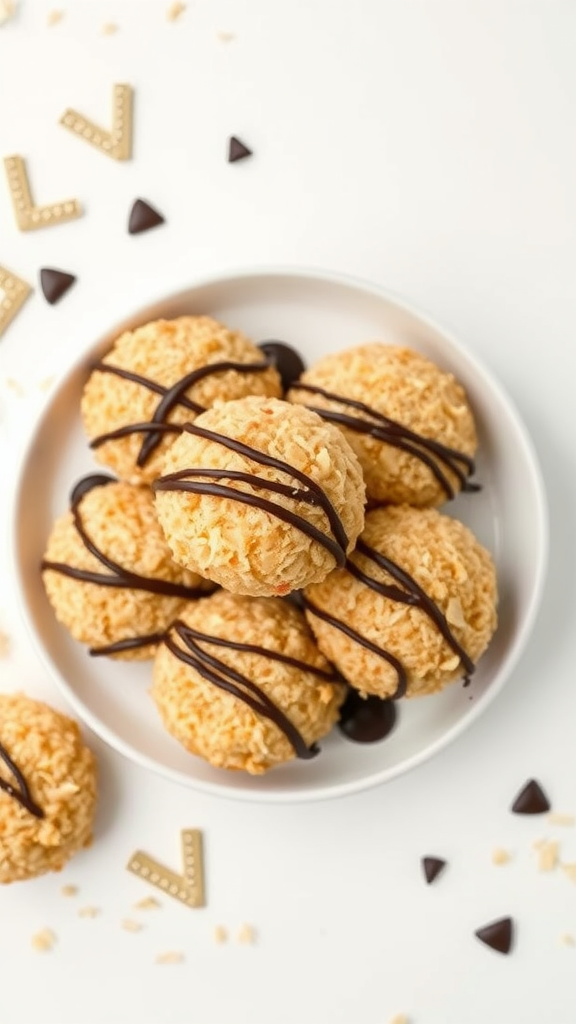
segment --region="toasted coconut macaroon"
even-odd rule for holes
[[[95,474],[79,480],[71,495],[71,510],[56,520],[50,534],[41,567],[45,591],[58,619],[76,639],[90,646],[92,654],[107,654],[126,659],[151,658],[159,639],[185,602],[198,597],[214,587],[174,562],[157,519],[152,492],[149,488],[115,480],[107,475]]]
[[[473,459],[477,446],[474,418],[464,390],[451,373],[446,373],[418,352],[394,345],[370,343],[329,355],[304,372],[288,393],[289,400],[312,407],[324,418],[340,426],[358,456],[364,473],[368,500],[371,504],[405,503],[420,507],[440,505],[460,491],[478,489],[468,480],[474,470]]]
[[[158,474],[164,453],[183,423],[191,420],[218,401],[225,401],[252,394],[280,396],[281,378],[260,349],[239,331],[233,331],[208,316],[182,316],[176,319],[154,321],[122,334],[107,354],[95,364],[83,392],[81,409],[85,430],[98,461],[110,467],[119,478],[134,482],[151,482]]]
[[[305,613],[321,650],[353,687],[365,694],[389,698],[420,696],[438,691],[456,679],[469,678],[496,629],[497,581],[492,557],[464,524],[433,509],[421,509],[405,506],[388,506],[367,513],[365,529],[345,569],[334,571],[322,583],[306,588],[304,596]]]
[[[258,774],[297,757],[307,759],[318,753],[315,743],[327,734],[335,723],[346,690],[315,644],[302,612],[290,602],[266,598],[250,598],[219,591],[201,602],[187,605],[157,651],[153,668],[152,696],[167,730],[187,749],[215,766]]]
[[[234,593],[255,596],[281,596],[325,577],[335,565],[343,563],[361,531],[364,518],[364,487],[360,465],[342,432],[306,408],[272,398],[251,397],[221,404],[198,417],[194,424],[186,425],[166,455],[162,475],[154,484],[158,516],[176,561]]]
[[[20,693],[0,694],[0,884],[31,878],[49,871],[59,871],[72,856],[90,844],[97,794],[97,776],[94,756],[83,741],[77,723],[46,704]]]

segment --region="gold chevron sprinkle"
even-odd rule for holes
[[[0,299],[0,337],[2,335],[21,308],[25,301],[31,293],[32,289],[30,285],[0,264],[0,291],[3,295]]]
[[[11,196],[17,227],[22,231],[29,231],[52,226],[76,219],[82,215],[82,208],[77,199],[71,199],[48,205],[39,206],[35,204],[32,197],[27,173],[25,160],[21,156],[15,155],[4,159],[4,164]]]
[[[105,155],[119,161],[125,161],[130,159],[132,154],[132,125],[133,91],[131,86],[127,84],[114,84],[113,92],[112,130],[109,131],[92,122],[72,108],[68,108],[60,119],[60,123],[71,132],[101,151]]]
[[[127,865],[127,870],[189,907],[196,908],[205,906],[204,878],[202,848],[202,833],[195,828],[181,831],[181,843],[183,870],[181,875],[165,867],[142,851],[138,850],[130,858]]]

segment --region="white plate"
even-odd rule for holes
[[[294,271],[260,271],[209,280],[139,311],[96,343],[60,383],[36,426],[22,465],[15,501],[13,550],[23,610],[41,658],[77,715],[105,741],[135,762],[196,789],[229,797],[275,802],[324,798],[355,792],[388,781],[433,756],[471,725],[503,686],[526,643],[534,621],[541,594],[547,554],[547,512],[541,477],[530,439],[518,415],[502,388],[470,353],[429,320],[378,287],[333,275]],[[215,769],[188,753],[164,731],[149,695],[150,663],[129,664],[90,658],[85,648],[72,640],[56,621],[45,596],[38,568],[52,520],[66,510],[72,483],[95,466],[83,433],[79,412],[80,396],[90,363],[108,348],[121,330],[159,317],[172,317],[185,313],[208,313],[259,341],[276,337],[297,347],[308,364],[327,352],[375,339],[410,345],[455,374],[466,388],[477,419],[480,441],[476,477],[482,484],[481,493],[463,495],[444,509],[467,523],[495,557],[500,587],[499,628],[468,689],[457,682],[441,694],[400,703],[398,726],[386,741],[368,745],[354,744],[336,731],[322,742],[322,754],[311,762],[293,762],[257,778]]]

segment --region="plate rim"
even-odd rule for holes
[[[306,803],[338,798],[364,792],[394,781],[432,759],[449,746],[476,722],[501,692],[525,650],[541,607],[549,560],[549,507],[540,463],[532,438],[514,401],[500,381],[470,349],[451,330],[412,301],[374,281],[354,275],[320,268],[280,264],[226,269],[196,277],[179,287],[152,297],[145,305],[140,304],[111,323],[112,317],[104,312],[90,327],[81,319],[77,352],[58,373],[57,380],[32,418],[28,433],[19,452],[9,520],[9,546],[12,575],[19,611],[41,664],[80,721],[108,746],[132,763],[181,786],[210,796],[251,803],[285,804]],[[463,355],[473,370],[507,408],[524,450],[525,461],[532,477],[538,505],[533,509],[537,526],[538,547],[535,563],[535,579],[527,608],[498,676],[470,711],[433,742],[397,765],[374,772],[368,777],[328,786],[321,784],[309,789],[263,790],[236,789],[228,785],[190,778],[181,771],[159,764],[151,757],[136,750],[92,713],[64,680],[33,627],[28,610],[15,539],[18,532],[18,513],[26,466],[37,435],[37,429],[60,387],[79,370],[100,339],[160,304],[177,300],[179,296],[202,289],[257,277],[301,279],[343,287],[384,300],[418,320],[445,340],[453,350]],[[109,327],[99,327],[104,316]],[[85,334],[89,329],[92,341],[86,341]]]

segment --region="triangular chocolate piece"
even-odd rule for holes
[[[41,268],[40,273],[40,282],[42,291],[46,299],[49,304],[55,304],[69,289],[76,280],[75,276],[69,273],[52,268]]]
[[[545,813],[550,810],[551,805],[546,795],[537,781],[532,779],[528,781],[515,798],[511,808],[512,812],[519,814],[532,815]]]
[[[504,954],[508,954],[511,948],[513,939],[513,922],[511,918],[507,917],[492,922],[476,930],[474,935],[483,943],[498,952]]]
[[[244,159],[252,155],[252,151],[240,140],[233,135],[229,140],[228,162],[235,162],[239,160]]]
[[[422,865],[426,881],[430,885],[442,871],[446,865],[446,861],[440,858],[430,856],[422,857]]]
[[[130,234],[138,234],[149,230],[165,222],[164,217],[148,203],[141,199],[136,199],[133,204],[129,217],[128,230]]]

